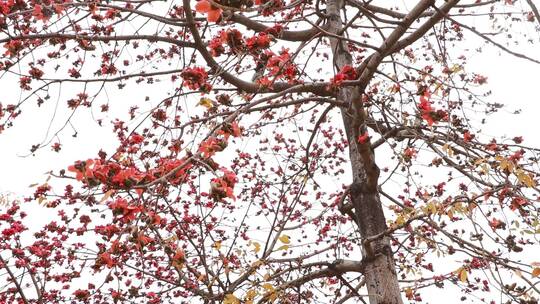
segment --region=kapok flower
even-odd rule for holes
[[[206,14],[207,16],[207,20],[210,22],[218,22],[221,17],[222,13],[222,9],[214,7],[209,1],[205,0],[200,0],[195,6],[195,10],[200,13]]]

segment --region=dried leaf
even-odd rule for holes
[[[279,238],[280,241],[285,244],[289,244],[290,242],[290,237],[287,235],[281,235]]]
[[[226,294],[223,301],[223,304],[240,304],[240,302],[238,298],[232,294]]]
[[[458,269],[457,274],[459,278],[460,281],[466,283],[468,278],[468,273],[466,269],[462,267]]]
[[[100,203],[102,203],[106,201],[107,199],[111,197],[114,192],[114,190],[112,189],[110,190],[108,190],[103,196],[100,201]]]
[[[257,242],[252,242],[252,243],[254,247],[253,251],[256,253],[258,253],[261,249],[261,245]]]
[[[206,109],[210,109],[214,107],[214,103],[211,99],[204,97],[202,98],[201,98],[198,104],[206,108]]]
[[[290,248],[289,247],[288,245],[284,245],[280,246],[277,250],[278,251],[282,250],[286,250]]]

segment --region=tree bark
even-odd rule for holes
[[[353,177],[353,182],[349,191],[360,235],[364,239],[379,234],[387,229],[386,222],[378,190],[378,184],[379,170],[375,162],[374,153],[369,140],[363,144],[358,142],[357,137],[367,131],[365,114],[361,100],[362,92],[359,87],[345,87],[339,89],[337,96],[339,100],[351,105],[348,109],[342,108],[342,119],[349,143],[349,152]],[[362,249],[363,255],[362,259],[365,263],[364,273],[370,304],[402,304],[402,300],[389,238],[384,237],[369,243],[365,243]],[[334,65],[338,70],[347,65],[352,65],[352,58],[345,42],[333,36],[330,40],[333,55]],[[341,35],[342,23],[340,14],[341,0],[331,0],[327,3],[328,31],[337,35]]]

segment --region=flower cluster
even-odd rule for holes
[[[441,121],[448,121],[448,113],[443,110],[437,110],[433,108],[430,99],[431,95],[429,91],[425,90],[423,94],[420,98],[420,103],[418,106],[420,113],[421,117],[427,122],[430,127],[435,123]]]
[[[245,40],[240,31],[236,29],[228,29],[221,31],[209,41],[208,46],[210,52],[214,57],[218,57],[224,54],[238,54],[245,53],[246,51],[254,55],[258,54],[263,50],[269,48],[273,37],[266,32],[261,32]],[[228,53],[225,47],[226,45],[230,51]]]
[[[254,36],[246,39],[246,46],[248,50],[252,53],[263,49],[267,49],[270,45],[272,41],[272,36],[265,32],[261,32]]]
[[[221,201],[225,198],[231,198],[234,200],[236,199],[234,195],[234,187],[238,180],[235,173],[232,172],[222,168],[223,173],[222,177],[211,179],[211,188],[210,197],[217,201]]]
[[[182,84],[192,90],[199,90],[199,89],[203,92],[209,92],[212,88],[208,82],[208,74],[204,68],[200,67],[188,67],[182,71],[181,76],[184,79]]]
[[[288,49],[282,49],[279,54],[275,54],[274,52],[270,51],[265,51],[265,56],[267,60],[266,66],[269,71],[269,75],[274,77],[277,79],[285,79],[292,83],[296,81],[296,77],[298,73],[297,68],[292,61]]]
[[[354,80],[358,78],[358,75],[356,71],[353,67],[349,65],[346,65],[341,68],[341,70],[331,79],[331,83],[333,87],[338,87],[345,81],[350,80]]]

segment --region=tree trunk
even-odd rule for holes
[[[358,136],[367,131],[365,124],[365,113],[361,101],[362,93],[358,87],[345,87],[338,90],[337,98],[352,105],[349,109],[342,109],[342,117],[349,144],[349,151],[353,177],[353,182],[350,188],[350,196],[360,234],[363,239],[379,234],[387,229],[386,223],[378,191],[378,184],[379,170],[376,165],[370,142],[358,143]],[[384,237],[363,246],[362,250],[365,267],[364,273],[370,304],[401,304],[402,300],[389,238]],[[342,24],[340,9],[342,4],[340,0],[331,0],[327,2],[328,26],[328,31],[341,36]],[[340,69],[344,66],[352,64],[352,58],[345,43],[336,38],[330,38],[335,68]]]

